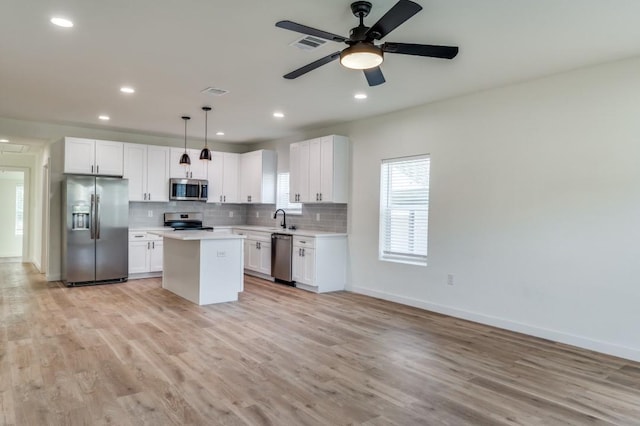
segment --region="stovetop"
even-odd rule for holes
[[[177,227],[172,226],[173,230],[176,231],[192,230],[196,230],[213,231],[213,227],[201,226],[187,226],[189,227],[181,226],[175,226]]]
[[[195,230],[213,231],[213,227],[203,226],[203,214],[199,212],[183,213],[178,212],[174,213],[164,213],[164,225],[173,228],[174,231]]]

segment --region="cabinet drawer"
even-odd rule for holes
[[[129,236],[128,238],[130,242],[137,241],[161,241],[163,237],[157,236],[159,235],[150,234],[144,231],[129,231]]]
[[[311,237],[294,236],[293,241],[293,246],[314,248],[315,246],[315,238]]]

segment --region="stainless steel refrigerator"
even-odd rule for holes
[[[120,178],[73,175],[68,175],[63,183],[63,220],[62,269],[64,282],[70,286],[123,282],[128,279],[128,181]]]

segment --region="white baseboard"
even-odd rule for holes
[[[255,271],[248,269],[244,269],[244,274],[249,275],[256,277],[274,282],[275,281],[274,277]]]
[[[529,335],[598,352],[640,362],[640,349],[631,348],[611,343],[565,333],[559,331],[542,328],[506,319],[469,311],[462,310],[452,307],[433,303],[398,295],[382,292],[361,287],[351,287],[350,291],[385,300],[419,308],[446,315]]]
[[[61,281],[61,274],[46,274],[46,280],[50,282],[53,281]]]
[[[38,262],[35,259],[30,261],[30,263],[32,263],[37,270],[41,273],[43,273],[40,263]]]

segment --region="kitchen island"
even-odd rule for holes
[[[152,233],[163,237],[163,264],[162,287],[190,301],[199,305],[237,301],[239,292],[243,291],[243,267],[244,263],[243,244],[244,236],[227,233],[220,233],[205,231],[156,231]]]

